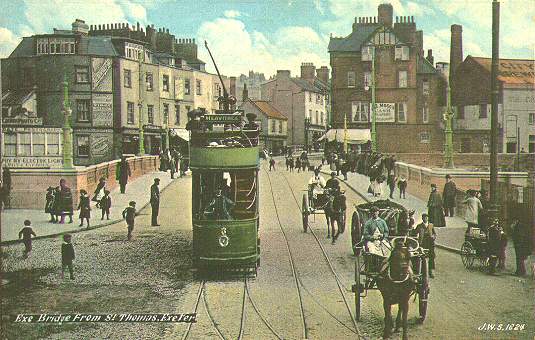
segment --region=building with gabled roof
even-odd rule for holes
[[[377,151],[385,153],[429,153],[442,151],[444,138],[442,124],[444,96],[441,90],[445,81],[435,68],[431,49],[424,57],[423,42],[423,31],[417,30],[414,17],[405,16],[393,18],[393,7],[389,4],[380,4],[378,8],[378,17],[356,17],[352,27],[352,31],[347,37],[331,37],[328,47],[332,72],[331,90],[332,94],[332,124],[334,128],[343,128],[346,120],[348,129],[371,129],[372,75],[372,57],[375,62],[375,87],[377,142]]]
[[[456,150],[465,153],[482,152],[486,153],[490,151],[491,81],[491,58],[469,56],[457,64],[452,80],[452,99],[457,111],[454,121],[454,140]],[[499,89],[498,115],[499,129],[499,137],[498,152],[507,153],[535,153],[535,60],[507,59],[499,59],[498,75]]]
[[[278,154],[282,152],[287,143],[288,129],[288,118],[274,107],[270,103],[266,101],[250,99],[245,96],[245,99],[239,108],[245,111],[245,113],[253,113],[257,116],[256,120],[261,129],[260,136],[260,143],[263,149],[268,150],[274,154]]]

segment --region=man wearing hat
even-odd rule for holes
[[[363,237],[366,242],[366,246],[369,252],[378,255],[382,257],[388,257],[390,254],[390,245],[385,239],[389,234],[389,229],[386,223],[383,219],[379,217],[379,210],[376,206],[372,206],[370,209],[372,216],[364,225]]]
[[[462,202],[466,205],[465,216],[465,220],[467,224],[467,228],[466,233],[469,234],[472,228],[477,228],[479,221],[478,222],[480,212],[483,208],[481,201],[477,197],[477,192],[474,190],[467,190],[469,197]]]
[[[159,188],[158,186],[160,182],[160,178],[154,178],[154,183],[151,187],[151,194],[150,198],[151,210],[151,225],[154,226],[159,226],[158,221],[159,208],[160,198],[160,193]]]
[[[450,174],[446,175],[446,182],[444,186],[443,194],[444,202],[444,211],[446,216],[453,217],[454,215],[455,202],[456,192],[456,185],[452,180]]]
[[[432,224],[428,222],[428,214],[424,213],[422,215],[422,223],[418,224],[415,229],[411,230],[411,236],[416,237],[418,241],[420,246],[424,248],[429,250],[429,275],[432,279],[434,277],[433,272],[435,268],[435,245],[436,233],[434,228]]]
[[[331,172],[331,178],[328,179],[326,183],[325,188],[334,189],[335,187],[339,187],[339,182],[336,175],[336,172],[332,171],[334,172]]]
[[[431,184],[431,192],[429,197],[427,206],[428,208],[429,222],[433,224],[436,227],[445,227],[446,225],[444,213],[443,202],[441,195],[438,193],[436,184]]]

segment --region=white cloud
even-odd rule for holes
[[[241,12],[236,10],[228,10],[224,11],[224,16],[228,18],[236,18],[241,16]]]
[[[13,32],[6,28],[2,27],[0,27],[0,58],[4,58],[8,56],[9,56],[14,49],[18,44],[20,42],[20,38],[17,37]]]
[[[293,75],[299,75],[301,62],[313,62],[316,66],[328,65],[328,54],[326,53],[327,39],[322,37],[310,27],[298,26],[287,26],[276,31],[270,39],[262,33],[257,31],[249,31],[242,21],[229,18],[219,18],[213,21],[202,23],[197,35],[199,41],[207,40],[210,48],[222,73],[229,75],[237,75],[253,70],[264,73],[268,76],[274,74],[277,69],[290,69]],[[207,69],[214,71],[213,67],[209,61],[209,56],[204,48],[199,48],[200,58],[208,62]]]
[[[322,3],[321,0],[314,0],[314,5],[317,11],[322,15],[326,14]]]

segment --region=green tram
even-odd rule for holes
[[[228,115],[229,110],[223,110],[214,115],[199,111],[192,115],[189,127],[191,133],[190,144],[190,168],[192,172],[192,204],[193,250],[194,266],[201,271],[243,271],[256,273],[256,269],[259,264],[260,242],[258,233],[259,223],[259,185],[258,178],[259,164],[258,127],[254,122],[254,115],[248,113],[249,122],[245,123],[243,111]]]

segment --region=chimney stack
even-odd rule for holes
[[[301,66],[301,78],[307,80],[312,80],[315,78],[316,72],[315,67],[313,63],[304,62]]]
[[[329,78],[329,70],[327,66],[322,66],[322,67],[316,70],[317,76],[317,78],[321,80],[324,84],[328,84]]]
[[[427,54],[426,60],[427,59],[434,67],[434,58],[432,54],[432,49],[428,49]]]
[[[248,98],[248,92],[247,85],[248,84],[244,83],[244,87],[242,93],[242,102],[246,101]]]
[[[462,26],[455,24],[451,26],[451,32],[450,55],[450,81],[453,76],[455,72],[455,70],[458,66],[463,61],[462,38]]]
[[[277,70],[276,78],[278,79],[289,78],[290,78],[290,70]]]

